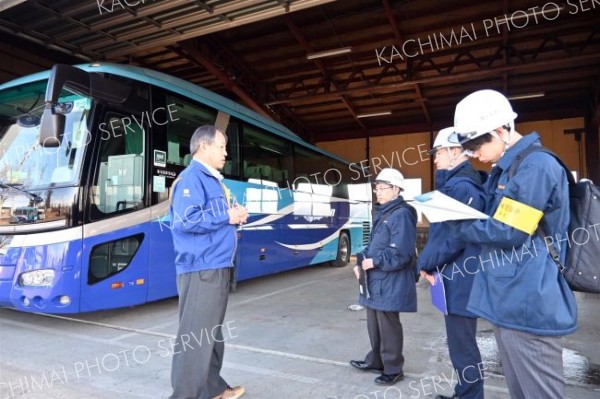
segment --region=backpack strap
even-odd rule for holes
[[[510,166],[508,170],[508,176],[509,180],[514,177],[519,166],[524,159],[530,154],[536,152],[544,152],[552,155],[563,168],[565,170],[567,177],[569,186],[576,184],[575,180],[567,166],[564,163],[556,154],[546,147],[539,145],[532,145],[518,154],[514,161]],[[560,257],[558,252],[552,242],[547,248],[553,260],[559,269],[560,273],[564,273],[566,269],[565,265],[560,261]],[[542,222],[540,219],[537,230],[542,237],[547,237],[547,236],[542,226]]]
[[[523,160],[530,154],[536,152],[544,152],[549,154],[553,156],[559,164],[562,166],[566,173],[569,184],[576,184],[576,183],[569,169],[560,158],[560,157],[549,149],[541,145],[532,145],[527,148],[517,155],[515,159],[508,169],[508,176],[509,180],[513,178],[516,173],[518,168]]]

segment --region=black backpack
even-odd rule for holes
[[[592,181],[586,179],[576,183],[568,168],[557,155],[543,146],[533,145],[522,151],[511,165],[508,171],[509,180],[514,176],[520,163],[531,153],[541,151],[552,155],[566,171],[568,182],[570,205],[570,220],[568,230],[568,237],[573,243],[568,245],[566,261],[564,265],[560,262],[558,253],[553,243],[548,247],[550,254],[573,291],[600,293],[600,207],[600,187],[594,185]],[[540,221],[538,230],[542,237],[546,237]]]

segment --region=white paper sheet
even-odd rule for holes
[[[434,191],[415,196],[413,201],[408,202],[418,210],[424,213],[428,220],[432,223],[452,220],[485,219],[489,218],[489,216],[479,211],[436,190]]]

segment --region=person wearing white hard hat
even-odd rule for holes
[[[533,146],[541,146],[538,133],[523,136],[515,130],[514,120],[517,116],[507,98],[499,92],[491,90],[480,90],[469,95],[459,102],[455,111],[455,133],[450,140],[460,144],[482,162],[495,163],[485,187],[487,197],[486,212],[492,218],[459,222],[454,225],[453,234],[459,239],[482,245],[479,263],[467,309],[492,323],[506,380],[511,397],[516,399],[535,398],[565,398],[564,386],[561,337],[573,333],[577,326],[577,308],[575,298],[551,257],[545,239],[536,227],[534,218],[528,229],[520,228],[505,215],[521,212],[514,220],[526,221],[528,215],[543,213],[541,222],[548,237],[562,236],[569,228],[569,194],[566,172],[552,155],[538,151],[523,156]],[[566,256],[566,245],[561,245],[559,256],[563,264]],[[509,175],[510,168],[522,155],[518,168]],[[501,202],[512,205],[502,207],[502,212],[497,212]]]
[[[466,309],[474,277],[465,268],[465,259],[479,255],[480,246],[472,244],[467,244],[451,235],[451,226],[444,222],[430,224],[427,242],[416,262],[422,276],[434,285],[434,272],[440,273],[445,290],[448,313],[445,317],[445,322],[450,359],[458,377],[453,396],[437,395],[437,399],[461,398],[468,399],[480,399],[484,397],[483,376],[481,372],[481,356],[476,342],[477,317]],[[434,156],[434,163],[437,170],[435,176],[435,189],[480,211],[485,209],[485,196],[482,185],[487,177],[486,173],[475,170],[471,164],[465,150],[459,144],[448,141],[455,132],[454,126],[440,130],[429,153]]]
[[[374,189],[378,203],[374,217],[370,242],[362,252],[357,254],[358,264],[354,270],[358,279],[360,274],[358,268],[362,268],[367,276],[367,290],[359,295],[359,303],[367,309],[367,328],[372,350],[361,360],[352,360],[349,364],[362,371],[374,371],[381,374],[373,381],[379,385],[392,385],[404,378],[403,331],[398,312],[417,312],[415,251],[416,243],[416,229],[417,217],[415,209],[406,203],[401,195],[404,185],[404,178],[400,172],[392,168],[384,168],[376,177]]]

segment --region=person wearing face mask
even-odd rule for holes
[[[428,240],[416,262],[421,275],[432,284],[436,283],[432,273],[438,271],[442,276],[446,297],[448,313],[445,317],[447,340],[451,362],[457,373],[457,383],[452,396],[437,395],[437,399],[462,398],[480,399],[484,397],[481,357],[476,341],[477,317],[466,309],[476,267],[469,267],[469,261],[478,256],[480,249],[477,245],[470,245],[454,237],[451,233],[449,225],[445,222],[431,223],[429,230]],[[474,169],[470,162],[466,152],[459,144],[449,142],[448,138],[454,133],[454,128],[450,127],[440,130],[429,153],[434,156],[434,163],[437,169],[435,177],[435,189],[480,211],[485,209],[485,197],[482,186],[487,176],[486,172],[480,172]]]
[[[511,167],[525,151],[534,146],[540,146],[540,136],[534,132],[524,136],[515,130],[514,120],[517,116],[507,98],[495,90],[480,90],[468,95],[457,104],[454,117],[455,134],[449,141],[460,144],[482,162],[495,164],[485,185],[486,199],[485,213],[493,217],[471,221],[453,222],[451,234],[462,240],[482,245],[480,269],[475,277],[467,309],[492,323],[504,374],[512,399],[545,398],[554,399],[565,398],[561,338],[577,329],[577,307],[575,297],[551,256],[544,235],[551,237],[565,236],[570,221],[568,180],[565,170],[551,154],[537,151],[523,158],[514,174],[510,173]],[[528,228],[517,228],[504,216],[507,209],[521,222],[528,220]],[[565,264],[567,245],[559,245],[557,257]],[[540,233],[532,215],[539,217],[539,212],[543,213],[541,221],[545,233]],[[498,212],[502,202],[512,204]]]
[[[371,350],[363,360],[351,360],[350,365],[362,371],[373,371],[381,374],[373,381],[379,385],[393,385],[404,378],[403,368],[404,364],[403,349],[403,331],[398,312],[417,312],[415,253],[417,216],[415,209],[405,202],[401,194],[404,187],[404,177],[400,172],[392,168],[384,168],[377,176],[373,190],[376,195],[377,202],[370,242],[364,250],[357,254],[358,265],[353,269],[358,279],[361,267],[367,275],[367,290],[359,296],[359,303],[367,309],[367,328],[371,346]]]

